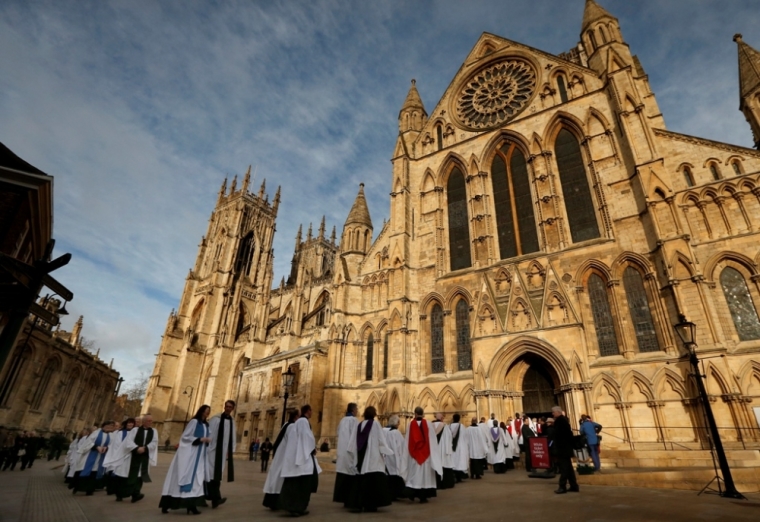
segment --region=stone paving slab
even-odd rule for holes
[[[760,494],[749,494],[750,501],[734,501],[711,495],[696,496],[695,492],[600,486],[583,486],[579,494],[554,495],[556,480],[529,479],[521,469],[502,475],[487,474],[482,480],[465,482],[452,490],[440,491],[439,496],[426,505],[402,501],[372,514],[351,514],[331,501],[335,475],[329,471],[320,475],[319,492],[313,496],[306,521],[370,521],[389,520],[484,521],[514,520],[516,516],[539,520],[550,519],[570,522],[721,521],[760,521]],[[89,498],[80,493],[75,496],[65,486],[60,469],[52,470],[55,463],[37,461],[33,470],[0,472],[0,519],[4,522],[78,522],[82,521],[103,522],[152,521],[171,522],[186,513],[175,511],[163,516],[158,506],[162,485],[172,454],[161,454],[158,467],[152,469],[153,482],[144,486],[145,499],[135,504],[126,501],[119,503],[101,491]],[[236,461],[236,482],[222,484],[222,491],[229,501],[216,510],[204,509],[196,520],[212,519],[230,521],[282,521],[291,518],[283,513],[270,511],[262,506],[264,474],[260,472],[259,462]]]

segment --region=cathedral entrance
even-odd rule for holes
[[[527,353],[516,360],[511,366],[507,373],[507,381],[513,385],[515,390],[522,392],[522,413],[532,418],[551,417],[551,408],[555,405],[563,406],[563,397],[555,393],[559,386],[559,379],[551,364],[545,359],[537,354]]]

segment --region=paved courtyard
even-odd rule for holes
[[[556,482],[527,478],[522,469],[497,476],[487,472],[483,480],[466,482],[451,490],[443,491],[426,506],[402,501],[373,514],[351,514],[331,501],[335,474],[326,471],[320,477],[319,492],[312,496],[308,520],[430,520],[443,521],[486,520],[491,521],[524,519],[595,522],[608,521],[760,521],[760,494],[748,494],[749,501],[734,501],[711,495],[697,496],[694,492],[597,486],[583,486],[579,494],[555,495]],[[81,493],[73,496],[64,483],[59,463],[38,460],[31,471],[0,472],[0,520],[10,522],[76,522],[83,521],[114,522],[138,520],[168,522],[186,514],[177,510],[163,516],[157,506],[163,481],[172,455],[160,454],[159,466],[151,471],[154,481],[144,487],[145,499],[138,503],[118,503],[100,491],[90,498]],[[236,481],[231,484],[223,483],[222,490],[228,501],[216,510],[204,509],[198,520],[213,519],[229,521],[244,520],[285,520],[291,518],[284,514],[269,511],[262,506],[264,475],[259,470],[259,463],[236,460]]]

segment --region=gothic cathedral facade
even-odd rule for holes
[[[644,69],[623,39],[617,19],[592,0],[586,0],[580,43],[567,53],[553,55],[492,34],[482,35],[434,109],[428,114],[413,82],[398,117],[399,133],[392,158],[390,218],[376,234],[361,186],[339,238],[326,236],[324,221],[316,233],[298,231],[290,276],[273,287],[272,243],[281,190],[270,203],[263,185],[256,195],[249,191],[250,168],[240,187],[223,185],[178,307],[169,317],[144,406],[160,427],[162,439],[176,442],[187,418],[203,403],[219,412],[225,399],[237,400],[238,447],[244,452],[252,438],[275,437],[283,410],[282,373],[295,373],[287,406],[313,405],[312,427],[318,440],[334,437],[347,402],[376,406],[382,418],[395,414],[407,419],[415,408],[480,417],[495,413],[500,420],[521,411],[539,415],[559,403],[573,419],[585,412],[604,425],[608,447],[667,442],[700,446],[704,434],[686,352],[672,329],[681,314],[697,324],[697,341],[717,421],[727,444],[760,440],[756,416],[760,410],[760,151],[668,131]],[[741,109],[760,145],[760,54],[738,37]]]

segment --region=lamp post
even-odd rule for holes
[[[189,395],[188,402],[188,406],[186,410],[185,425],[186,426],[188,421],[189,411],[191,406],[192,396],[194,389],[192,386],[187,386],[183,394],[188,395]],[[188,390],[189,388],[190,392],[188,394]]]
[[[725,488],[720,496],[738,499],[746,499],[743,495],[736,490],[730,468],[720,436],[699,365],[699,359],[696,352],[696,344],[695,340],[696,326],[693,322],[688,321],[683,314],[679,314],[679,323],[673,326],[684,346],[689,352],[689,358],[699,395],[704,408],[710,434],[717,456]]]
[[[285,424],[285,418],[287,405],[287,401],[289,397],[289,390],[292,385],[295,375],[295,374],[290,367],[286,372],[282,374],[282,383],[285,390],[284,397],[284,401],[282,417],[281,425]]]

